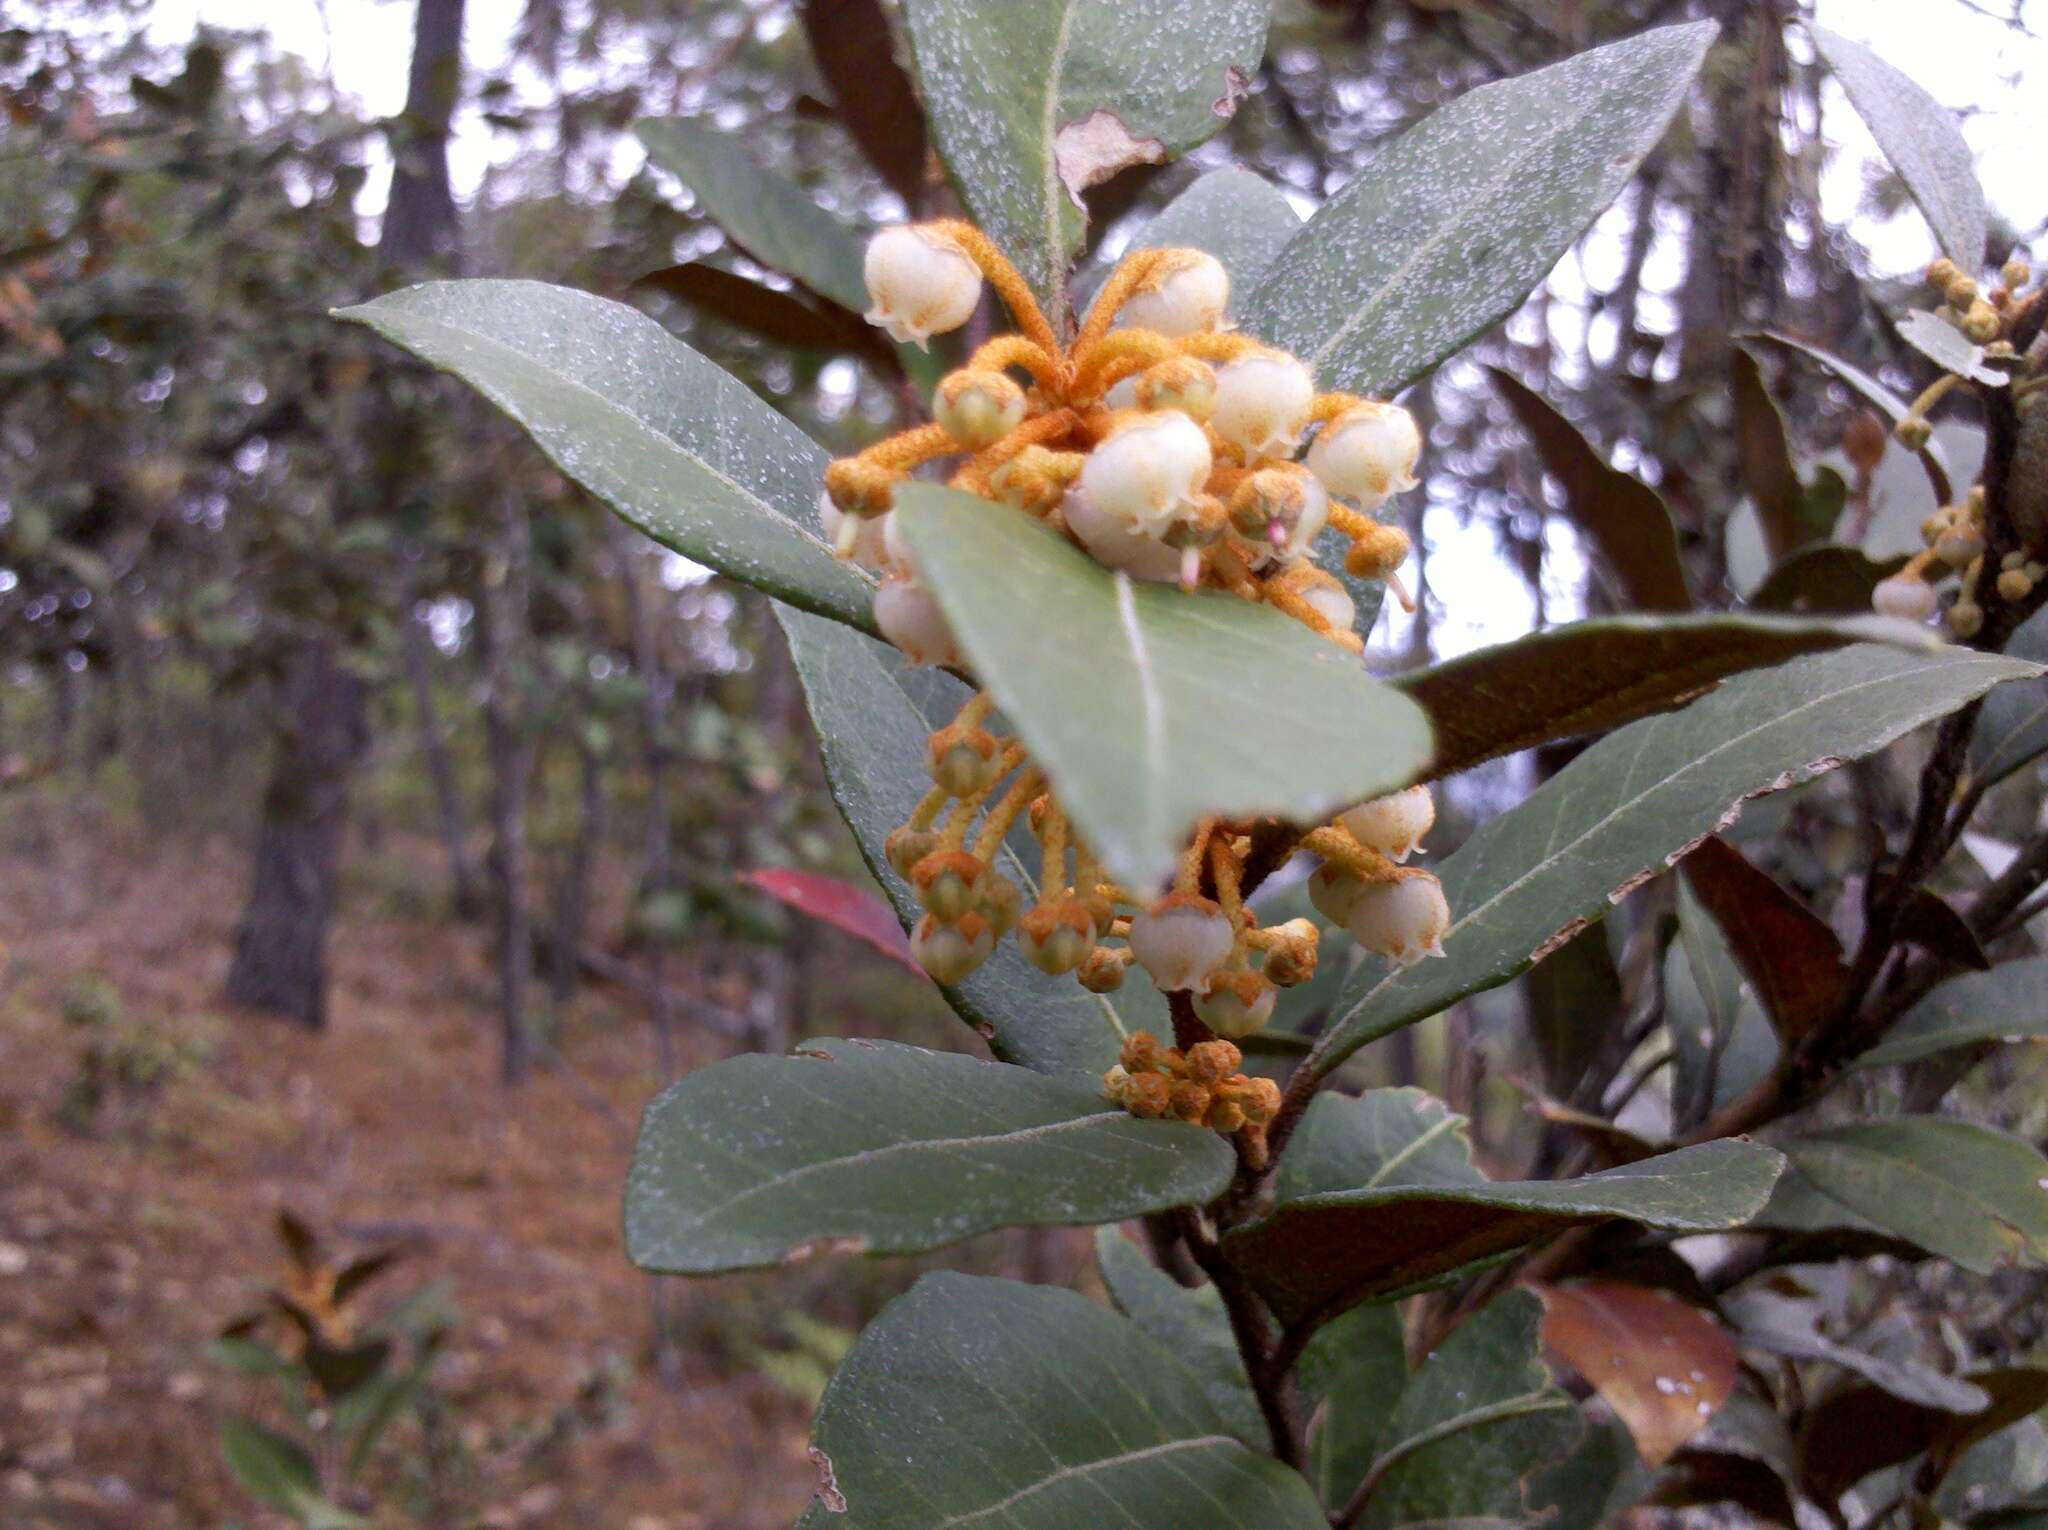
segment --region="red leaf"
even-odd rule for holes
[[[1711,1318],[1662,1291],[1613,1282],[1589,1281],[1567,1286],[1535,1286],[1546,1308],[1540,1336],[1547,1349],[1597,1389],[1630,1431],[1645,1462],[1660,1465],[1706,1425],[1734,1389],[1740,1362],[1733,1342]]]
[[[921,976],[926,975],[911,953],[909,941],[888,904],[876,894],[844,879],[822,874],[783,868],[763,868],[744,873],[738,880],[806,914],[830,924],[862,940]]]
[[[1827,924],[1780,884],[1719,838],[1709,837],[1685,856],[1680,867],[1692,888],[1727,937],[1734,956],[1782,1037],[1795,1042],[1836,1013],[1846,992],[1847,973],[1839,940]]]

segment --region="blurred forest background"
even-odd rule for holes
[[[750,885],[764,868],[865,877],[823,787],[798,686],[764,601],[624,530],[475,399],[326,311],[435,274],[538,276],[637,303],[842,453],[918,410],[917,380],[829,295],[804,288],[720,229],[717,203],[783,176],[855,226],[951,211],[877,0],[525,0],[487,46],[463,0],[324,0],[326,64],[259,30],[169,36],[147,0],[0,0],[0,1376],[0,1521],[41,1527],[263,1523],[220,1455],[217,1419],[270,1395],[252,1312],[278,1314],[387,1372],[389,1410],[349,1469],[391,1523],[699,1528],[787,1524],[810,1492],[803,1421],[851,1331],[931,1260],[808,1269],[673,1288],[632,1273],[618,1248],[617,1199],[636,1113],[666,1077],[724,1055],[844,1030],[971,1046],[924,979]],[[1421,606],[1373,633],[1373,666],[1392,670],[1574,615],[1640,604],[1572,528],[1583,479],[1563,419],[1664,496],[1697,588],[1714,600],[1854,609],[1885,560],[1915,547],[1934,493],[1850,392],[1788,347],[1735,340],[1768,329],[1841,353],[1910,397],[1935,374],[1886,324],[1930,250],[1898,183],[1842,144],[1849,116],[1796,25],[1808,0],[1281,0],[1267,58],[1229,130],[1184,164],[1126,174],[1091,192],[1093,256],[1108,256],[1202,168],[1235,160],[1280,183],[1306,212],[1409,123],[1451,96],[1656,23],[1713,16],[1724,28],[1693,101],[1629,190],[1522,312],[1407,400],[1429,429],[1425,489],[1404,500]],[[1376,1082],[1426,1082],[1480,1122],[1482,1156],[1531,1147],[1529,1038],[1580,1004],[1629,998],[1644,962],[1646,915],[1370,1054]],[[2048,21],[2026,0],[1821,0],[1822,20],[1883,45],[1919,37],[1994,130],[2042,113],[2014,79]],[[1905,819],[1911,758],[1758,808],[1738,832],[1781,879],[1811,891],[1847,866],[1867,820]],[[404,110],[374,117],[335,84],[330,61],[410,18]],[[944,1262],[1070,1282],[1089,1266],[1085,1235],[1040,1231],[977,1240]],[[761,168],[715,185],[635,138],[641,118],[692,118]],[[2038,164],[1992,181],[1993,259],[2044,251]],[[1453,786],[1437,850],[1559,763],[1520,757]],[[1759,591],[1786,517],[1839,545],[1792,588]],[[1974,476],[1971,424],[1939,427],[1958,486]],[[458,197],[449,146],[458,122],[482,169]],[[2042,811],[2033,772],[2004,789],[2015,826]],[[1981,1081],[1988,1101],[2032,1094],[2008,1071]]]

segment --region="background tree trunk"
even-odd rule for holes
[[[394,175],[378,249],[388,265],[407,267],[454,256],[457,248],[457,217],[448,167],[447,147],[452,116],[460,95],[462,62],[461,41],[465,0],[418,0],[413,52],[401,129],[393,135]]]
[[[447,742],[434,701],[428,639],[424,623],[415,615],[409,615],[404,625],[401,641],[405,669],[417,716],[420,746],[435,800],[437,819],[450,867],[453,905],[459,918],[475,919],[482,909],[477,870],[468,843],[459,787]]]
[[[343,666],[332,641],[305,642],[291,658],[282,687],[282,725],[259,833],[250,896],[237,935],[226,989],[229,1000],[319,1028],[326,1022],[326,948],[330,918],[335,905],[350,772],[367,748],[366,682]]]
[[[502,1046],[501,1077],[507,1085],[521,1083],[531,1066],[534,1047],[525,1007],[534,967],[530,860],[525,817],[535,751],[523,705],[520,643],[527,629],[528,523],[523,503],[508,493],[504,510],[501,569],[487,579],[478,604],[486,670],[485,724],[492,782],[493,844],[490,863],[496,893]]]

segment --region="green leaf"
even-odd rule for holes
[[[1689,1148],[1569,1181],[1490,1182],[1473,1164],[1464,1119],[1417,1089],[1383,1089],[1356,1098],[1318,1094],[1282,1162],[1272,1214],[1227,1236],[1224,1248],[1285,1322],[1315,1324],[1353,1305],[1429,1286],[1580,1223],[1623,1218],[1665,1228],[1704,1232],[1742,1224],[1761,1210],[1784,1161],[1774,1150],[1730,1139]]]
[[[340,1527],[366,1523],[335,1508],[322,1498],[313,1457],[297,1440],[238,1415],[225,1415],[219,1423],[222,1455],[238,1482],[260,1502],[311,1523]]]
[[[1935,1486],[1972,1446],[2038,1411],[2048,1400],[2048,1371],[2023,1365],[1970,1371],[1965,1379],[1989,1397],[1989,1405],[1959,1413],[1905,1400],[1870,1384],[1855,1384],[1835,1390],[1812,1405],[1802,1420],[1798,1439],[1799,1473],[1813,1491],[1832,1501],[1874,1471],[1926,1456],[1914,1479],[1923,1491]]]
[[[555,464],[657,542],[810,611],[872,631],[871,586],[830,550],[812,527],[827,454],[730,376],[634,309],[574,290],[529,281],[473,280],[423,284],[339,312],[475,387],[527,431]]]
[[[1186,1288],[1149,1261],[1115,1226],[1097,1228],[1095,1247],[1099,1273],[1116,1307],[1142,1330],[1178,1357],[1199,1379],[1202,1390],[1236,1438],[1260,1451],[1271,1450],[1270,1435],[1249,1380],[1218,1290],[1212,1285]]]
[[[1482,826],[1439,870],[1454,917],[1444,942],[1448,958],[1393,971],[1369,959],[1352,976],[1343,1013],[1306,1065],[1324,1073],[1363,1044],[1511,979],[1588,923],[1597,922],[1636,885],[1678,858],[1700,836],[1728,826],[1747,799],[1792,786],[1884,746],[1904,732],[1955,709],[1998,683],[2038,672],[2025,662],[1952,648],[1921,654],[1858,644],[1734,679],[1683,710],[1639,721],[1592,746],[1522,803]]]
[[[813,1456],[821,1477],[819,1500],[801,1522],[807,1530],[880,1530],[971,1525],[977,1530],[1066,1530],[1107,1521],[1136,1530],[1323,1530],[1325,1520],[1303,1478],[1235,1439],[1191,1372],[1168,1350],[1127,1320],[1069,1292],[944,1272],[925,1276],[872,1323],[835,1374],[815,1421]]]
[[[1580,1442],[1584,1422],[1571,1398],[1551,1382],[1538,1350],[1539,1303],[1527,1292],[1511,1290],[1456,1330],[1410,1379],[1378,1432],[1377,1455],[1368,1470],[1373,1482],[1359,1525],[1365,1530],[1533,1523],[1525,1493],[1528,1478],[1570,1452]]]
[[[1876,584],[1903,568],[1905,556],[1876,560],[1858,548],[1830,543],[1804,547],[1774,566],[1746,601],[1751,610],[1860,615],[1869,612]]]
[[[2004,386],[2010,379],[2006,372],[1985,364],[1985,348],[1969,340],[1951,323],[1932,311],[1916,309],[1908,312],[1896,323],[1900,336],[1924,355],[1948,371],[1989,386]]]
[[[701,1275],[769,1265],[822,1252],[894,1254],[927,1250],[1006,1225],[1067,1225],[1111,1221],[1211,1199],[1228,1184],[1235,1159],[1221,1135],[1175,1122],[1141,1121],[1102,1099],[1100,1086],[1047,1077],[1027,1069],[893,1043],[822,1041],[804,1044],[793,1056],[746,1055],[717,1064],[671,1085],[647,1110],[627,1182],[625,1223],[629,1256],[646,1269]]]
[[[1430,756],[1429,730],[1419,707],[1367,675],[1359,661],[1279,613],[1228,595],[1133,582],[1102,567],[1028,518],[956,491],[914,484],[898,492],[896,513],[905,536],[975,670],[1055,788],[1065,808],[1116,879],[1132,889],[1147,889],[1170,870],[1190,831],[1203,816],[1279,816],[1307,822],[1415,779]]]
[[[1397,676],[1388,682],[1412,696],[1429,715],[1437,743],[1430,774],[1448,776],[1493,758],[1559,739],[1600,733],[1684,705],[1730,675],[1776,665],[1805,654],[1874,640],[1931,653],[1943,649],[1941,638],[1924,628],[1876,616],[1825,619],[1727,615],[1605,617],[1575,622]]]
[[[1857,1058],[1859,1068],[1912,1062],[1962,1047],[2009,1040],[2048,1037],[2048,957],[2034,956],[2007,962],[1989,971],[1963,974],[1936,987],[1898,1022],[1879,1045]]]
[[[1989,785],[2002,780],[2048,751],[2048,684],[2030,683],[1999,688],[1986,698],[1970,746],[1972,770]],[[2048,609],[2030,616],[2014,633],[2003,649],[2009,656],[2038,661],[2048,660]]]
[[[1512,311],[1627,183],[1677,110],[1716,30],[1711,22],[1656,29],[1512,80],[1478,87],[1400,136],[1321,209],[1269,269],[1246,316],[1246,329],[1308,361],[1322,387],[1390,396]]]
[[[1838,356],[1789,335],[1774,331],[1753,331],[1737,337],[1746,340],[1765,340],[1817,361],[1877,409],[1894,425],[1909,412],[1910,405],[1875,378]],[[1929,476],[1937,503],[1946,504],[1954,498],[1950,483],[1951,477],[1941,452],[1931,437],[1930,442],[1916,454]]]
[[[1850,990],[1850,975],[1839,938],[1829,925],[1774,878],[1761,870],[1718,836],[1710,835],[1686,854],[1679,866],[1686,884],[1725,935],[1730,952],[1781,1038],[1790,1044],[1802,1040],[1840,1013]]]
[[[1667,951],[1665,968],[1666,1026],[1674,1053],[1673,1113],[1679,1127],[1690,1127],[1748,1090],[1776,1065],[1781,1050],[1769,1022],[1746,983],[1722,933],[1683,877],[1676,882],[1680,940]]]
[[[1739,345],[1730,352],[1729,363],[1737,452],[1742,478],[1761,526],[1768,551],[1774,560],[1783,559],[1807,538],[1801,523],[1804,492],[1791,456],[1784,418],[1769,392],[1756,359]]]
[[[1621,590],[1624,608],[1683,613],[1693,605],[1668,508],[1659,494],[1635,476],[1610,466],[1570,422],[1539,395],[1501,368],[1487,367],[1492,382],[1535,447],[1545,472],[1563,489],[1565,515],[1589,541]]]
[[[1904,73],[1865,47],[1829,30],[1809,23],[1816,47],[1926,217],[1942,250],[1969,275],[1977,275],[1986,256],[1987,220],[1985,199],[1974,169],[1974,157],[1952,114]]]
[[[794,277],[814,292],[857,314],[870,306],[863,273],[863,238],[788,178],[761,165],[737,137],[688,119],[643,119],[634,128],[653,162],[685,182],[704,211],[758,264]]]
[[[1086,228],[1078,194],[1128,165],[1161,162],[1213,136],[1231,116],[1263,54],[1270,0],[908,0],[905,14],[934,141],[974,222],[1015,262],[1058,327],[1066,310],[1065,269]]]
[[[924,739],[951,720],[971,693],[948,673],[910,667],[894,648],[838,624],[778,606],[777,610],[816,724],[828,783],[873,873],[908,928],[924,913],[913,892],[888,864],[884,848],[887,835],[906,820],[929,783]],[[1149,982],[1128,982],[1112,996],[1092,994],[1068,977],[1050,977],[1026,961],[1014,940],[1005,940],[965,983],[945,990],[948,1000],[1002,1059],[1051,1073],[1100,1074],[1115,1062],[1123,1036],[1140,1029],[1164,1036],[1171,1028],[1163,998]],[[999,868],[1023,889],[1035,890],[1036,857],[1027,862],[1006,848]]]
[[[1319,1331],[1304,1353],[1301,1369],[1302,1391],[1317,1399],[1307,1425],[1311,1479],[1326,1506],[1339,1507],[1362,1480],[1386,1444],[1392,1403],[1399,1398],[1409,1379],[1404,1333],[1398,1309],[1390,1304],[1354,1308]]]
[[[1976,1273],[1985,1275],[2004,1265],[2048,1263],[2048,1159],[2023,1139],[1976,1123],[1946,1117],[1915,1117],[1859,1123],[1797,1135],[1782,1144],[1788,1159],[1820,1194],[1850,1211],[1857,1218]]]

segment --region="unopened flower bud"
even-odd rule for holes
[[[886,561],[885,528],[894,517],[889,514],[878,516],[851,515],[841,509],[828,490],[821,491],[818,502],[818,515],[824,538],[838,557],[869,569],[881,569]]]
[[[1278,988],[1290,988],[1312,980],[1317,969],[1319,948],[1318,932],[1313,924],[1301,920],[1307,927],[1306,935],[1270,947],[1267,951],[1261,969],[1264,976]]]
[[[1277,1083],[1269,1078],[1245,1078],[1229,1095],[1244,1111],[1249,1124],[1259,1126],[1271,1121],[1278,1113],[1282,1103],[1282,1093]]]
[[[1938,290],[1946,291],[1950,284],[1962,276],[1962,272],[1952,259],[1942,255],[1931,262],[1924,272],[1926,282]]]
[[[1229,513],[1232,526],[1249,544],[1255,569],[1273,558],[1294,559],[1304,555],[1328,522],[1329,496],[1321,481],[1300,464],[1282,463],[1261,468],[1246,476],[1230,497]]]
[[[1987,345],[1998,338],[2002,326],[1999,314],[1993,306],[1980,300],[1970,306],[1963,316],[1960,327],[1965,337],[1975,344]]]
[[[1371,799],[1341,814],[1337,820],[1360,844],[1396,862],[1405,862],[1432,828],[1435,820],[1435,804],[1428,786],[1419,785],[1389,795]]]
[[[1125,1086],[1123,1104],[1131,1114],[1148,1119],[1163,1118],[1171,1112],[1173,1083],[1163,1075],[1156,1073],[1135,1073],[1130,1076]]]
[[[1016,883],[1006,876],[992,870],[985,881],[982,899],[977,909],[989,922],[995,938],[999,941],[1008,934],[1016,924],[1022,909],[1022,895]]]
[[[1130,1075],[1120,1062],[1107,1070],[1103,1076],[1103,1092],[1105,1098],[1120,1105],[1124,1103],[1130,1083]]]
[[[1181,558],[1177,549],[1121,520],[1114,519],[1097,509],[1087,495],[1078,489],[1069,492],[1061,503],[1063,522],[1095,560],[1108,569],[1123,571],[1135,579],[1156,582],[1172,582],[1179,577]]]
[[[1098,994],[1113,993],[1121,988],[1128,965],[1127,953],[1098,946],[1081,964],[1076,973],[1077,980],[1085,990]]]
[[[1206,362],[1190,357],[1170,357],[1138,375],[1134,392],[1134,402],[1138,408],[1148,411],[1178,411],[1199,422],[1207,420],[1213,412],[1216,381],[1214,369]]]
[[[885,854],[892,868],[907,881],[913,868],[926,857],[939,849],[941,841],[938,832],[928,829],[917,829],[905,824],[891,832],[885,841]]]
[[[1217,372],[1215,402],[1209,425],[1248,461],[1263,457],[1292,455],[1314,404],[1314,381],[1307,367],[1292,356],[1276,351],[1252,353],[1224,365]]]
[[[1914,575],[1899,573],[1881,581],[1873,588],[1872,607],[1879,614],[1914,622],[1924,622],[1933,615],[1936,607],[1935,592],[1925,581]]]
[[[1190,519],[1213,465],[1209,442],[1201,427],[1179,412],[1142,416],[1120,427],[1089,454],[1078,483],[1091,505],[1109,518],[1154,535],[1175,522]]]
[[[1999,573],[1996,585],[2000,598],[2008,602],[2024,601],[2032,592],[2035,583],[2023,568],[2012,568]]]
[[[941,920],[957,920],[970,913],[985,895],[988,866],[978,858],[963,851],[939,850],[928,855],[913,866],[907,878],[922,905]]]
[[[1291,591],[1314,611],[1336,632],[1344,633],[1352,631],[1357,615],[1355,602],[1340,581],[1325,571],[1305,562],[1288,567],[1279,577],[1280,584]]]
[[[2007,261],[2001,270],[2000,279],[2009,290],[2016,293],[2028,285],[2032,278],[2031,267],[2023,260],[2016,257]]]
[[[1196,1082],[1206,1085],[1215,1085],[1235,1074],[1242,1064],[1242,1051],[1228,1039],[1198,1043],[1188,1048],[1185,1056],[1187,1076]]]
[[[935,915],[928,915],[919,922],[911,937],[912,955],[935,981],[948,986],[962,981],[986,961],[994,949],[995,937],[987,922],[980,915],[970,912],[953,922],[942,921]]]
[[[1230,284],[1227,271],[1213,255],[1194,249],[1167,250],[1137,292],[1125,302],[1117,320],[1120,327],[1150,330],[1171,339],[1216,328],[1228,303]]]
[[[1195,893],[1179,893],[1170,895],[1133,918],[1128,941],[1135,960],[1144,967],[1157,987],[1164,992],[1191,990],[1203,994],[1229,957],[1235,941],[1235,932],[1218,904]]]
[[[968,797],[994,783],[1000,760],[1000,745],[994,735],[978,725],[963,726],[954,724],[931,733],[927,743],[927,764],[931,780],[953,797]]]
[[[1277,989],[1272,981],[1258,972],[1243,970],[1224,973],[1213,981],[1208,993],[1194,1000],[1196,1015],[1219,1036],[1232,1039],[1245,1037],[1263,1028],[1271,1019],[1277,1000]]]
[[[1333,862],[1318,866],[1308,877],[1307,891],[1312,906],[1333,924],[1341,926],[1345,924],[1364,884],[1360,878]]]
[[[1886,432],[1881,418],[1872,410],[1862,409],[1852,416],[1843,429],[1841,443],[1845,455],[1854,467],[1865,473],[1874,471],[1881,461],[1887,442]]]
[[[1035,515],[1042,515],[1058,504],[1082,466],[1078,454],[1058,452],[1035,444],[1027,447],[990,474],[990,486],[997,499]]]
[[[1022,423],[1028,406],[1023,389],[1007,375],[998,371],[962,369],[946,375],[935,392],[932,416],[955,441],[973,451],[994,444]]]
[[[1376,509],[1394,494],[1416,487],[1414,472],[1423,444],[1417,423],[1407,410],[1389,403],[1367,402],[1348,409],[1324,426],[1309,449],[1307,465],[1334,495],[1358,501],[1365,509]]]
[[[1945,621],[1956,638],[1967,640],[1978,635],[1983,626],[1984,614],[1981,608],[1968,599],[1958,599],[1948,610]]]
[[[1417,873],[1404,875],[1396,881],[1364,884],[1351,908],[1344,928],[1362,947],[1403,967],[1429,956],[1443,956],[1442,940],[1450,925],[1450,911],[1437,878]]]
[[[1151,1032],[1139,1031],[1127,1036],[1120,1050],[1120,1059],[1124,1066],[1133,1073],[1164,1070],[1168,1048]]]
[[[1896,422],[1893,433],[1896,439],[1909,451],[1920,451],[1926,447],[1932,435],[1932,428],[1923,416],[1909,414]]]
[[[1210,1108],[1202,1123],[1209,1129],[1225,1133],[1235,1132],[1247,1124],[1247,1118],[1241,1106],[1235,1100],[1216,1098],[1212,1097]]]
[[[952,331],[965,324],[981,298],[982,274],[964,248],[947,234],[927,227],[900,225],[882,229],[869,241],[864,258],[864,275],[873,305],[865,316],[868,322],[886,329],[894,341],[913,342],[925,350],[930,335]]]
[[[1042,904],[1023,914],[1018,924],[1018,944],[1027,960],[1042,971],[1055,976],[1069,973],[1082,964],[1094,949],[1098,931],[1079,899],[1069,897]]]
[[[1169,1093],[1170,1115],[1188,1124],[1200,1125],[1207,1116],[1211,1103],[1211,1094],[1206,1086],[1186,1080],[1171,1084]]]
[[[1934,544],[1936,555],[1953,569],[1962,569],[1984,552],[1985,542],[1982,532],[1974,522],[1965,522],[1942,532]]]
[[[1412,549],[1410,539],[1400,527],[1378,524],[1346,550],[1345,569],[1356,577],[1385,580],[1390,577],[1406,560]]]
[[[1979,288],[1975,279],[1959,271],[1943,288],[1944,301],[1959,312],[1969,309],[1979,299]]]
[[[882,635],[902,652],[914,665],[929,666],[959,665],[962,661],[955,639],[932,592],[916,578],[901,576],[886,580],[875,594],[874,614]]]

